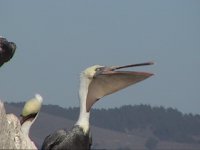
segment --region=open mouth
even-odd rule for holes
[[[107,95],[111,94],[127,87],[136,83],[144,80],[149,77],[153,75],[153,73],[144,72],[128,71],[120,71],[120,69],[124,69],[126,68],[143,66],[152,65],[155,63],[151,62],[146,62],[144,63],[133,64],[122,66],[102,67],[96,69],[96,73],[95,73],[92,81],[89,86],[87,95],[86,106],[87,112],[89,112],[93,104],[101,98]]]

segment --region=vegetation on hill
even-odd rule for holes
[[[134,106],[128,105],[119,108],[103,109],[93,109],[91,113],[92,113],[91,118],[91,124],[100,127],[117,131],[132,133],[132,131],[137,130],[150,130],[154,136],[161,140],[165,140],[172,141],[187,143],[200,143],[200,115],[188,114],[184,114],[177,110],[178,109],[159,107],[152,107],[149,105],[136,105]],[[78,117],[79,112],[79,108],[75,107],[76,108],[63,108],[59,106],[55,105],[43,105],[42,110],[44,112],[58,116],[67,118],[75,121]],[[19,107],[23,107],[23,103],[12,103],[12,104]]]

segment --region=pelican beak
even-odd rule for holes
[[[36,117],[38,113],[33,113],[35,114],[31,114],[25,117],[26,116],[20,115],[21,118],[20,121],[21,126],[24,122],[28,121],[32,122]]]
[[[106,67],[102,67],[98,68],[98,69],[94,75],[94,78],[99,76],[102,75],[107,75],[115,73],[117,73],[117,70],[125,68],[135,67],[142,66],[152,65],[155,63],[153,62],[146,62],[144,63],[134,64],[122,66],[118,66]],[[142,75],[146,74],[147,76],[150,75],[150,76],[154,74],[150,73],[145,73]],[[131,70],[130,72],[132,72]]]
[[[127,71],[118,71],[119,69],[133,67],[142,66],[151,65],[154,63],[152,62],[148,62],[146,63],[134,64],[122,66],[104,67],[97,68],[96,72],[94,75],[92,82],[90,83],[88,93],[86,102],[86,106],[87,112],[89,112],[92,106],[96,101],[105,96],[111,94],[127,87],[131,85],[141,81],[153,75],[152,73],[143,72]]]

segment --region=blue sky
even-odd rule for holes
[[[0,34],[10,40],[17,44],[17,50],[12,60],[1,68],[0,79],[0,100],[12,102],[24,101],[34,96],[35,93],[40,93],[44,98],[44,104],[55,104],[65,107],[79,106],[78,96],[79,78],[80,72],[89,66],[97,64],[110,66],[144,62],[153,60],[157,63],[152,66],[136,68],[134,70],[154,72],[154,76],[146,80],[119,92],[104,98],[96,103],[95,108],[104,108],[117,107],[127,104],[149,104],[153,106],[163,106],[176,108],[183,112],[200,114],[200,50],[200,1],[196,0],[154,0],[150,1],[146,0],[140,0],[134,1],[130,0],[124,1],[115,0],[89,1],[55,1],[51,0],[37,1],[27,1],[23,0],[17,1],[5,0],[0,2]]]

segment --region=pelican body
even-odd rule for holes
[[[50,150],[59,150],[63,149],[68,150],[86,150],[90,149],[91,143],[91,138],[89,134],[89,132],[85,133],[84,134],[83,128],[77,125],[76,125],[69,131],[63,130],[59,130],[54,133],[53,134],[46,137],[44,142],[42,146],[42,150],[44,149],[47,150],[47,149]]]
[[[90,149],[92,144],[92,140],[90,132],[89,120],[90,116],[90,111],[94,103],[103,97],[118,91],[147,78],[154,74],[144,72],[124,71],[117,71],[120,69],[131,67],[149,65],[154,64],[151,62],[146,62],[148,63],[132,64],[132,65],[108,67],[97,65],[90,67],[83,71],[80,76],[80,86],[79,90],[80,108],[80,112],[79,117],[76,123],[73,128],[69,131],[61,130],[56,131],[45,138],[42,147],[43,150],[48,150],[52,149],[56,150],[60,149],[73,150],[86,150]]]

